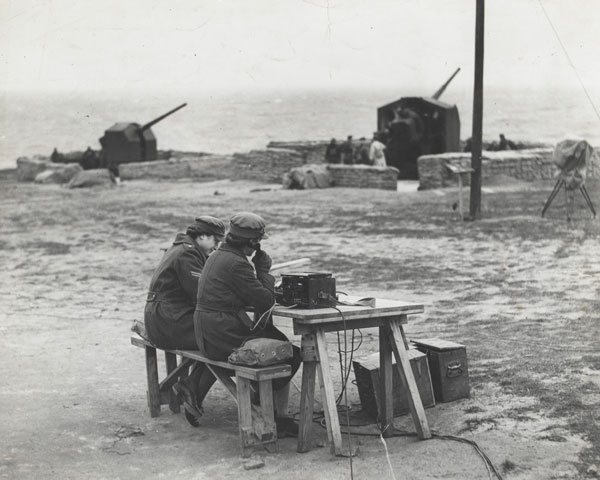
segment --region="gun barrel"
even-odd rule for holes
[[[435,92],[432,96],[433,99],[438,100],[439,98],[453,79],[458,73],[461,69],[460,67],[456,69],[456,70],[446,82]]]
[[[187,105],[187,103],[184,103],[164,114],[145,124],[141,127],[140,126],[140,131],[143,131],[151,127],[165,118],[170,115],[181,109]]]

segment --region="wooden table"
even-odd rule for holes
[[[305,309],[276,307],[273,312],[274,316],[292,318],[294,333],[302,336],[301,346],[303,363],[298,443],[297,452],[307,452],[311,446],[311,432],[315,386],[315,373],[318,372],[321,393],[331,454],[342,455],[342,439],[325,337],[325,333],[378,327],[379,334],[381,393],[382,402],[380,416],[383,437],[390,437],[393,433],[392,353],[395,358],[400,377],[409,390],[409,401],[411,413],[419,438],[424,439],[432,438],[422,403],[410,364],[407,351],[408,345],[402,325],[407,323],[407,315],[418,314],[424,311],[423,305],[391,300],[376,299],[375,307],[340,305],[336,308]],[[354,303],[359,297],[343,297],[339,299]]]

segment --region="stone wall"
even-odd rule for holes
[[[290,141],[286,142],[282,141],[272,141],[267,146],[267,148],[281,148],[295,151],[301,154],[307,164],[314,164],[325,163],[325,153],[328,141]]]
[[[32,182],[38,174],[46,170],[50,164],[50,158],[39,155],[37,155],[32,158],[26,157],[20,157],[16,159],[17,169],[17,178],[19,182]]]
[[[306,149],[270,148],[263,150],[255,150],[245,153],[236,153],[231,156],[225,155],[211,155],[193,156],[156,161],[121,164],[119,170],[121,180],[150,179],[186,179],[201,180],[227,179],[238,180],[242,179],[281,184],[284,176],[293,169],[307,164],[306,158],[313,158],[320,151],[302,143]],[[375,188],[393,190],[397,190],[397,169],[390,167],[372,167],[364,165],[329,165],[328,169],[334,186],[361,188]],[[322,158],[317,164],[323,164]]]
[[[530,181],[541,179],[553,179],[558,171],[552,162],[553,148],[535,148],[526,150],[486,151],[482,152],[482,180],[499,174],[521,180]],[[450,164],[470,168],[471,160],[471,154],[467,152],[455,152],[432,155],[425,155],[418,158],[419,190],[456,186],[457,182],[456,177],[445,165]],[[596,155],[587,172],[587,177],[600,177],[600,163]],[[463,174],[464,184],[468,185],[470,181],[470,175]]]
[[[236,153],[232,155],[208,155],[175,157],[165,160],[120,164],[119,169],[120,180],[149,179],[189,179],[205,181],[219,179],[229,179],[236,180],[241,179],[254,180],[273,183],[281,183],[284,174],[294,168],[305,164],[304,156],[296,150],[276,148],[271,148],[264,150],[255,150],[245,153]]]
[[[78,163],[55,163],[50,161],[49,157],[37,155],[32,158],[26,157],[20,157],[16,160],[17,166],[16,172],[18,182],[29,182],[34,181],[41,184],[63,184],[68,182],[78,173],[83,169]]]
[[[179,179],[212,180],[230,178],[232,170],[232,163],[233,157],[228,155],[203,155],[201,156],[192,156],[145,162],[126,163],[119,165],[119,175],[122,180],[149,179]]]
[[[397,182],[398,170],[393,167],[376,167],[364,165],[329,165],[328,170],[330,173],[333,186],[338,187],[369,188],[374,188],[390,190],[397,190]]]
[[[284,175],[294,168],[304,165],[306,161],[302,153],[292,149],[276,148],[269,148],[265,150],[253,150],[247,153],[234,153],[232,164],[233,166],[231,179],[235,180],[239,179],[254,180],[272,183],[282,183]]]
[[[294,150],[301,154],[307,164],[315,164],[326,163],[325,154],[329,141],[290,141],[286,142],[280,141],[273,141],[268,144],[267,148],[282,148]],[[354,139],[353,144],[355,151],[355,162],[359,164],[359,152],[362,146],[369,148],[371,140],[364,138]],[[345,139],[337,141],[339,147]]]

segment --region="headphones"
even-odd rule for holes
[[[260,239],[249,239],[248,244],[253,250],[259,251],[261,248]]]

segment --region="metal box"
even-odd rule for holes
[[[352,361],[361,404],[363,409],[374,418],[379,418],[380,407],[381,403],[379,364],[379,353],[375,353],[359,360]],[[415,349],[409,349],[408,354],[413,373],[424,408],[433,407],[435,402],[427,359],[427,355]],[[410,412],[408,397],[408,389],[404,387],[397,369],[394,367],[392,376],[393,394],[393,411],[395,416],[403,415]],[[392,363],[395,367],[395,359]]]
[[[468,398],[470,395],[466,346],[454,342],[433,338],[419,340],[412,340],[419,350],[427,354],[433,387],[436,401],[444,403],[464,398]]]
[[[330,273],[312,272],[303,272],[305,273],[287,274],[281,274],[281,293],[278,301],[283,305],[289,306],[293,305],[303,308],[320,308],[336,306],[336,289],[335,280]]]

